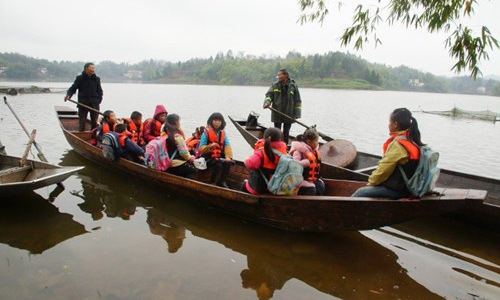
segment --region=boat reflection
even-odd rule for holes
[[[200,211],[196,208],[181,201],[160,202],[149,199],[145,204],[148,209],[148,225],[152,219],[158,220],[151,233],[161,235],[169,242],[169,252],[171,246],[180,246],[186,237],[185,230],[189,230],[193,236],[214,241],[247,257],[247,267],[240,272],[242,288],[253,289],[259,299],[270,299],[292,279],[301,281],[321,292],[343,299],[443,299],[412,279],[399,264],[395,254],[368,238],[357,232],[346,232],[330,235],[307,235],[290,233],[246,222],[215,212]],[[170,234],[157,228],[161,227],[174,230],[170,242],[162,234]]]
[[[72,215],[61,212],[46,199],[34,192],[31,192],[13,197],[5,196],[0,203],[0,242],[16,248],[27,250],[32,254],[40,254],[47,250],[64,241],[87,232],[84,226],[74,220]],[[53,193],[51,197],[56,197]]]

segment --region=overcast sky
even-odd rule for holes
[[[345,5],[339,15],[333,1],[328,2],[332,11],[323,25],[315,23],[301,25],[296,22],[300,14],[297,0],[174,0],[88,0],[84,1],[58,0],[33,1],[25,0],[0,0],[0,10],[2,14],[0,21],[0,52],[17,52],[30,56],[52,60],[92,61],[97,62],[104,60],[133,63],[150,58],[171,61],[182,61],[197,57],[205,58],[216,55],[220,51],[225,53],[230,49],[235,53],[242,52],[255,55],[269,54],[282,56],[292,50],[307,54],[324,53],[330,51],[338,51],[354,53],[371,62],[383,63],[392,66],[405,65],[438,75],[455,75],[450,71],[454,63],[444,46],[446,34],[430,34],[425,30],[406,29],[401,26],[381,26],[377,34],[383,43],[375,48],[373,44],[366,45],[362,51],[356,51],[351,47],[340,47],[339,38],[343,29],[350,24],[354,7]],[[467,23],[477,31],[485,24],[495,37],[500,40],[500,1],[479,0],[475,15]],[[480,67],[484,75],[500,75],[500,50],[489,51],[491,60],[482,62]]]

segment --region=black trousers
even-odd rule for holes
[[[167,169],[167,172],[171,174],[180,176],[191,179],[194,179],[197,173],[197,169],[191,163],[187,162],[175,167],[171,167]]]
[[[91,130],[97,127],[98,126],[97,124],[98,114],[97,112],[91,111],[83,107],[78,107],[79,125],[79,131],[85,131],[85,125],[87,118],[88,113],[90,113],[91,125]],[[83,103],[86,105],[92,107],[97,110],[99,110],[99,104]]]
[[[284,141],[287,145],[288,143],[289,138],[289,134],[291,127],[292,123],[277,123],[275,121],[274,126],[274,127],[280,129],[281,131],[281,125],[283,124],[283,133]]]

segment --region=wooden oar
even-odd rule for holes
[[[104,114],[94,108],[91,107],[81,103],[73,100],[72,99],[68,99],[65,101],[69,101],[83,107],[87,109],[98,113],[104,116]]]
[[[28,131],[13,109],[7,101],[7,99],[4,95],[4,101],[5,103],[9,108],[17,120],[28,137],[32,138],[31,137]],[[38,156],[41,161],[49,163],[48,162],[48,161],[44,154],[43,153],[40,147],[36,141],[33,141],[33,144],[38,152],[37,156]],[[64,186],[60,181],[57,185],[63,188],[64,188]]]
[[[307,125],[291,117],[284,113],[269,106],[268,108],[271,110],[288,118],[294,122],[306,128],[311,128],[311,126],[307,126]],[[334,139],[318,131],[317,131],[319,136],[323,138],[325,141],[329,142],[333,140],[335,140]]]
[[[33,129],[32,133],[31,134],[30,139],[28,143],[24,153],[20,161],[19,162],[19,167],[23,167],[26,163],[27,157],[31,149],[31,147],[34,142],[36,133],[36,129]]]

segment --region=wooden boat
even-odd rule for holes
[[[463,173],[446,169],[441,169],[440,176],[436,184],[437,187],[445,188],[476,189],[485,190],[488,192],[486,197],[484,203],[467,203],[465,207],[460,211],[460,217],[468,220],[472,222],[499,230],[500,226],[500,180],[491,178]],[[326,178],[331,178],[366,181],[371,173],[376,167],[381,157],[376,155],[358,151],[356,158],[350,166],[344,168],[325,163],[321,164],[321,175]],[[253,148],[257,140],[263,137],[263,133],[267,128],[259,124],[254,127],[247,128],[245,120],[235,120],[229,116],[229,119],[251,147]],[[295,139],[292,135],[290,139]]]
[[[61,182],[84,167],[62,167],[47,163],[31,160],[27,160],[27,165],[19,168],[19,162],[22,158],[4,155],[0,155],[0,194],[11,194],[25,192],[37,189],[46,186]]]
[[[56,109],[61,128],[68,142],[77,153],[105,168],[133,176],[156,184],[165,189],[188,196],[192,200],[251,221],[292,231],[319,232],[328,232],[341,229],[346,230],[372,229],[420,217],[458,210],[468,202],[481,203],[486,195],[486,191],[458,189],[441,189],[442,195],[429,196],[419,200],[403,201],[395,201],[387,199],[363,198],[354,198],[349,196],[358,188],[364,186],[365,182],[333,179],[326,180],[327,194],[323,196],[299,196],[291,197],[268,195],[252,195],[239,191],[242,181],[248,178],[249,173],[243,163],[238,161],[231,169],[227,182],[230,188],[217,187],[207,183],[210,171],[200,172],[196,180],[192,180],[147,168],[146,166],[123,159],[109,161],[103,157],[100,149],[89,143],[91,136],[91,131],[78,132],[78,113],[71,108],[58,106]]]

